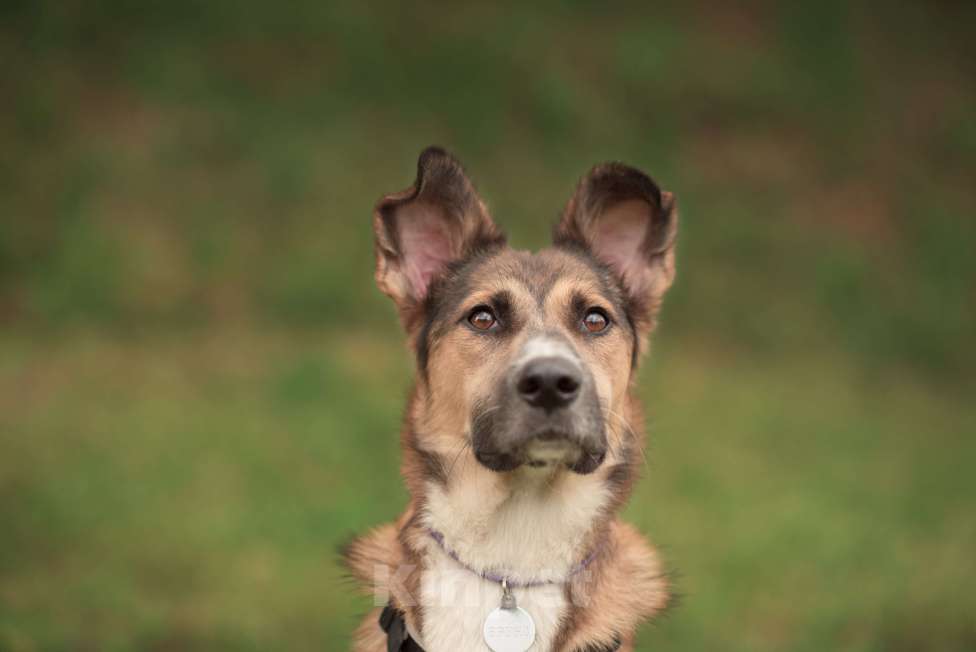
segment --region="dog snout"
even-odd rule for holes
[[[568,406],[574,402],[579,395],[582,382],[582,375],[577,365],[570,360],[562,357],[545,357],[530,361],[523,366],[516,383],[516,389],[520,397],[531,406],[541,408],[548,412]]]

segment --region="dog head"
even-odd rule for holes
[[[539,467],[585,474],[595,471],[610,456],[619,456],[630,410],[628,390],[645,340],[653,325],[662,297],[674,278],[674,244],[677,218],[673,199],[642,172],[615,162],[597,166],[582,178],[555,228],[552,247],[533,253],[511,250],[457,160],[439,148],[428,148],[419,158],[416,182],[408,190],[382,198],[374,214],[377,284],[395,302],[417,360],[418,382],[408,416],[410,447],[439,462],[470,454],[485,468],[500,473]]]

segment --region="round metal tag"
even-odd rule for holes
[[[484,624],[483,633],[485,642],[493,652],[526,652],[534,642],[536,630],[532,617],[523,608],[517,607],[510,609],[496,608],[487,617]]]

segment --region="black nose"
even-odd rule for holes
[[[578,397],[581,381],[581,375],[576,365],[568,359],[557,357],[547,357],[533,360],[527,363],[522,370],[516,385],[519,395],[529,404],[549,411],[569,405]]]

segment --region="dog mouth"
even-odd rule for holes
[[[589,450],[568,433],[558,430],[546,429],[528,438],[519,450],[509,453],[486,450],[475,450],[475,458],[484,466],[490,470],[498,472],[512,471],[523,466],[533,469],[545,469],[564,468],[579,474],[592,473],[602,464],[606,456],[606,449]]]

